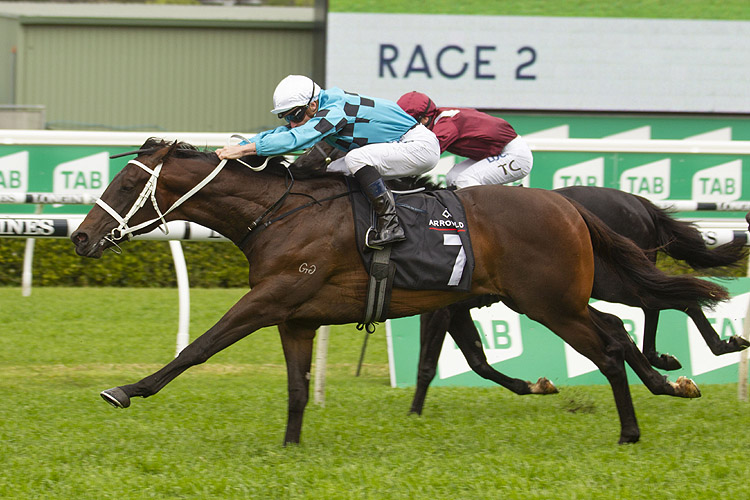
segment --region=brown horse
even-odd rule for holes
[[[643,250],[652,262],[656,262],[657,252],[661,252],[694,269],[705,272],[739,266],[747,256],[747,250],[742,241],[735,241],[712,249],[708,248],[697,228],[690,223],[672,218],[669,211],[661,209],[643,197],[611,188],[588,186],[570,186],[553,190],[581,204],[617,233],[630,239]],[[451,334],[459,347],[464,346],[463,353],[478,374],[520,394],[543,394],[554,392],[554,387],[544,377],[535,384],[507,377],[497,372],[487,364],[482,353],[475,350],[479,336],[471,324],[459,326],[458,320],[451,322],[448,311],[435,311],[423,315],[422,322],[430,325],[421,327],[421,336],[416,401],[436,373],[437,361],[449,322],[453,325]],[[736,335],[726,340],[722,340],[697,304],[686,302],[678,308],[689,316],[713,354],[719,355],[740,351],[750,346],[749,342]],[[616,272],[598,262],[595,256],[596,268],[592,298],[641,307],[640,301],[633,291],[623,286]],[[665,370],[681,369],[681,363],[673,356],[657,352],[655,343],[660,309],[644,308],[643,353],[653,366]],[[290,167],[297,172],[295,176],[324,171],[327,164],[344,155],[342,151],[322,141],[299,157]],[[417,188],[428,190],[441,189],[426,177],[388,180],[391,189],[409,190]],[[497,298],[489,297],[472,303],[477,307],[497,302]],[[422,405],[412,405],[412,411],[419,413]],[[466,338],[456,338],[464,332],[468,332]],[[750,228],[750,212],[746,217]]]
[[[589,186],[572,186],[554,191],[583,205],[619,234],[628,238],[642,248],[652,262],[656,262],[657,250],[697,270],[709,271],[738,265],[748,255],[743,242],[737,241],[711,249],[707,247],[700,233],[692,224],[672,218],[668,212],[639,196],[609,188]],[[535,384],[510,377],[498,372],[488,364],[480,343],[479,335],[469,313],[470,306],[481,306],[492,302],[492,300],[470,304],[455,304],[445,309],[422,314],[420,329],[420,352],[416,388],[410,412],[421,414],[428,387],[435,375],[443,341],[448,330],[472,369],[482,377],[495,382],[517,394],[543,394],[554,392],[554,387],[545,379],[541,379]],[[689,316],[713,354],[720,355],[745,349],[750,345],[744,338],[735,335],[723,341],[697,304],[687,301],[678,308]],[[616,272],[612,271],[595,256],[595,272],[592,298],[639,307],[639,300],[636,294],[623,285]],[[671,355],[657,353],[655,339],[660,309],[644,307],[643,353],[654,367],[672,371],[681,367],[679,361]]]
[[[289,402],[285,443],[298,443],[307,399],[314,332],[321,325],[359,322],[363,315],[367,275],[356,250],[352,214],[343,177],[333,176],[294,182],[265,171],[255,172],[235,161],[220,163],[214,152],[201,152],[181,144],[148,140],[136,158],[118,173],[71,238],[79,255],[98,258],[104,250],[136,234],[151,230],[169,220],[191,220],[221,233],[241,248],[250,263],[249,282],[251,289],[219,321],[161,369],[135,383],[103,391],[101,396],[115,407],[129,407],[132,397],[150,397],[188,368],[206,361],[213,355],[262,327],[278,325],[287,366]],[[470,292],[393,289],[388,317],[408,316],[436,309],[476,296],[495,295],[516,310],[547,327],[600,368],[612,387],[621,426],[619,443],[636,442],[640,436],[624,365],[625,360],[653,393],[685,397],[700,396],[693,382],[683,378],[673,383],[655,371],[631,340],[588,306],[594,276],[594,253],[620,272],[625,285],[638,290],[643,304],[691,299],[710,306],[729,297],[723,287],[687,276],[669,277],[660,272],[633,243],[615,234],[588,211],[549,191],[486,185],[457,192],[465,210],[476,262]]]

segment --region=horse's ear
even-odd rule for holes
[[[179,141],[175,140],[172,144],[166,144],[162,147],[156,150],[151,157],[151,160],[154,165],[165,162],[175,151],[179,145]]]
[[[166,158],[170,157],[177,149],[179,144],[179,140],[175,140],[169,147],[169,148],[166,154],[162,160],[162,161],[166,160]]]

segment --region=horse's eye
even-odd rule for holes
[[[126,193],[132,191],[136,187],[139,175],[138,176],[139,172],[137,170],[130,169],[132,170],[120,172],[122,174],[119,191]]]

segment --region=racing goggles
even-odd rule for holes
[[[301,106],[285,114],[280,112],[277,117],[285,119],[289,123],[299,123],[304,119],[306,111],[309,105]]]

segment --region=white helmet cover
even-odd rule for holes
[[[286,77],[277,85],[273,95],[273,101],[274,109],[270,112],[276,114],[288,111],[295,107],[308,105],[319,93],[321,89],[312,79],[302,75],[290,75]]]

